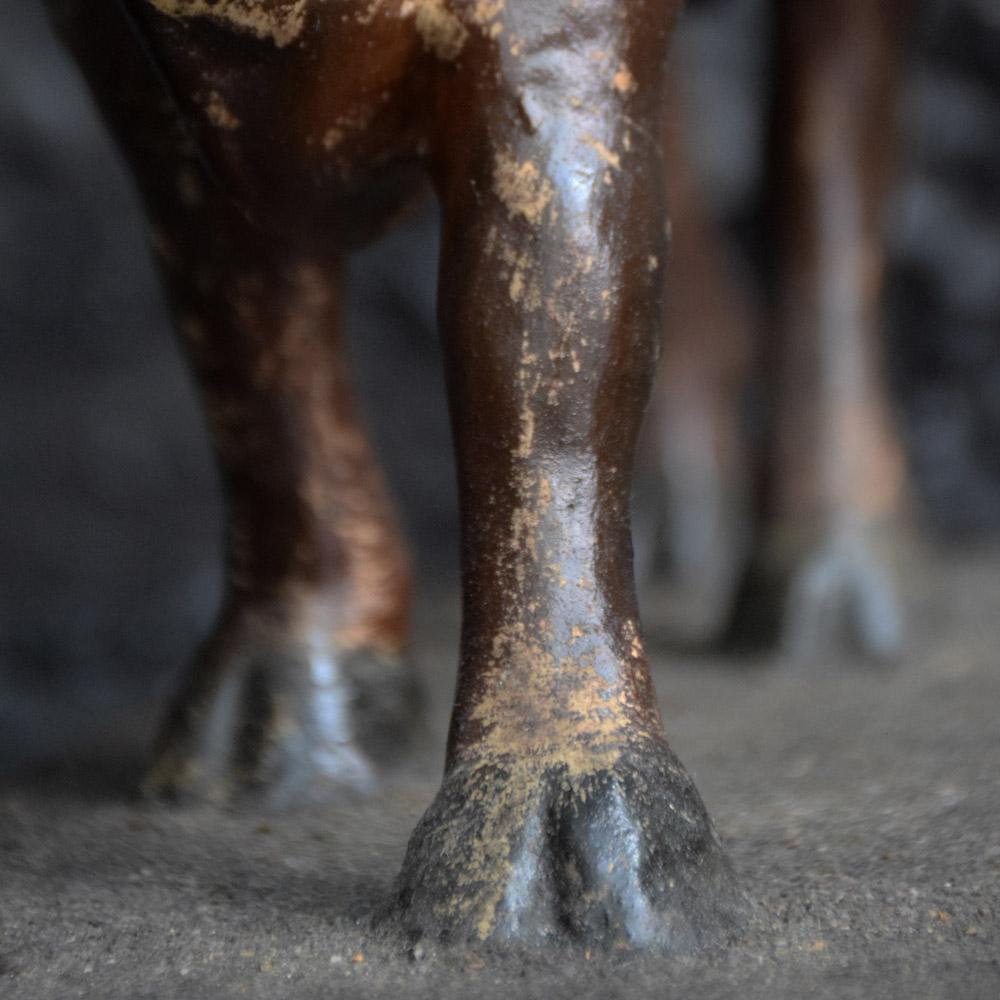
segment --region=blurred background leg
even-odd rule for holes
[[[735,590],[744,571],[751,538],[753,503],[748,450],[747,403],[754,315],[749,293],[733,261],[733,249],[712,212],[691,163],[694,124],[681,69],[675,65],[671,82],[664,145],[667,165],[671,244],[665,283],[664,333],[658,372],[640,449],[636,510],[637,575],[644,590],[649,626],[677,642],[702,644],[718,637],[728,623]]]
[[[903,621],[889,551],[906,497],[904,459],[884,369],[882,310],[885,212],[893,165],[898,158],[897,98],[904,26],[903,4],[837,0],[819,5],[780,2],[776,5],[774,109],[770,211],[777,239],[780,267],[772,326],[761,349],[768,395],[770,425],[763,481],[763,523],[759,549],[747,588],[744,625],[767,632],[774,622],[786,651],[807,659],[844,645],[875,659],[897,656],[903,644]]]

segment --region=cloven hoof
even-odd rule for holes
[[[405,662],[362,650],[341,654],[331,647],[318,650],[299,644],[257,647],[239,641],[220,652],[219,644],[209,643],[204,655],[211,658],[215,682],[184,693],[167,726],[141,790],[146,796],[174,802],[203,802],[281,811],[324,802],[367,796],[376,791],[378,769],[415,729],[421,701],[414,673]]]
[[[739,884],[692,780],[663,740],[651,740],[606,756],[594,767],[580,767],[571,755],[512,760],[502,764],[460,765],[453,769],[411,838],[386,921],[413,941],[426,937],[445,943],[536,950],[563,944],[602,949],[638,948],[672,955],[688,953],[732,940],[749,917],[751,906]]]
[[[895,663],[903,653],[905,629],[898,593],[893,553],[902,550],[897,528],[891,523],[850,523],[834,527],[785,525],[774,529],[749,569],[735,613],[731,634],[738,645],[751,645],[778,640],[785,654],[800,662],[821,662],[832,654],[858,657],[872,663]]]

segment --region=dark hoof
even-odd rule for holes
[[[412,664],[404,659],[366,649],[360,649],[343,654],[341,668],[347,686],[351,707],[352,729],[359,747],[376,765],[385,766],[399,763],[401,754],[408,746],[420,723],[424,705],[423,692]]]
[[[738,613],[736,633],[738,638],[764,640],[776,639],[785,653],[797,660],[816,660],[842,652],[876,661],[893,661],[901,655],[904,643],[903,621],[889,555],[889,540],[885,533],[874,529],[846,528],[819,538],[788,537],[770,545],[749,575]]]
[[[565,943],[605,949],[630,947],[678,954],[725,942],[737,932],[750,910],[694,785],[664,742],[611,755],[596,766],[582,767],[572,754],[563,759],[530,759],[495,765],[461,766],[452,771],[411,838],[396,888],[390,920],[412,940],[424,936],[450,943],[539,948]]]
[[[166,725],[142,788],[146,795],[173,800],[204,800],[227,805],[249,804],[280,809],[375,791],[376,765],[404,747],[416,713],[415,682],[404,664],[370,652],[341,653],[299,644],[276,645],[250,641],[222,642],[210,641]]]

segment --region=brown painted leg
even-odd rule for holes
[[[338,266],[288,253],[235,219],[212,222],[213,250],[191,257],[171,240],[192,238],[191,224],[160,231],[167,272],[203,394],[227,497],[227,595],[221,619],[172,715],[148,784],[153,790],[182,791],[209,780],[266,790],[270,798],[324,791],[320,779],[365,788],[373,779],[364,750],[387,755],[399,749],[399,725],[412,709],[412,688],[401,657],[406,639],[409,577],[402,547],[372,454],[356,417],[339,334]],[[198,280],[209,274],[207,295]]]
[[[402,659],[406,638],[409,580],[406,557],[379,474],[355,412],[339,330],[340,270],[337,256],[304,252],[253,228],[214,186],[114,5],[101,5],[101,12],[62,3],[67,38],[133,168],[151,219],[153,242],[205,405],[227,504],[226,593],[219,621],[196,661],[166,725],[145,787],[155,793],[229,799],[251,792],[278,804],[329,793],[331,787],[365,788],[372,782],[371,753],[397,749],[401,722],[412,711],[412,684]]]
[[[875,658],[895,656],[902,643],[902,625],[895,587],[883,549],[886,532],[898,516],[904,489],[903,459],[881,370],[879,301],[883,267],[881,213],[893,151],[894,84],[899,47],[899,4],[846,0],[811,5],[789,1],[779,4],[776,197],[780,234],[784,247],[784,279],[773,352],[767,367],[775,373],[775,428],[765,500],[767,525],[759,566],[765,594],[777,595],[784,644],[796,655],[814,655],[840,640]]]
[[[726,253],[693,174],[685,138],[689,133],[679,81],[671,80],[665,144],[672,239],[666,285],[663,350],[640,448],[638,522],[650,522],[645,538],[636,542],[640,587],[653,622],[662,624],[672,637],[688,642],[705,642],[717,637],[728,623],[735,594],[749,555],[752,520],[751,485],[747,457],[745,398],[749,372],[750,305],[727,264]],[[643,560],[642,541],[649,555]]]
[[[537,5],[531,0],[507,1],[500,44],[484,40],[464,56],[477,71],[458,75],[443,104],[447,126],[437,178],[444,207],[441,315],[459,473],[462,521],[464,617],[459,677],[443,786],[412,837],[396,891],[395,915],[407,932],[452,940],[537,946],[565,939],[601,946],[638,945],[680,952],[726,936],[738,921],[744,901],[697,791],[664,739],[637,616],[630,543],[629,500],[635,442],[650,386],[659,333],[658,291],[666,246],[660,154],[647,136],[658,134],[663,54],[674,5],[652,2],[639,9],[611,2]]]

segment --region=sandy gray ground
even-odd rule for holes
[[[911,574],[912,649],[904,664],[888,672],[841,664],[806,670],[787,663],[659,656],[657,678],[673,744],[692,770],[759,908],[760,921],[736,947],[686,961],[561,954],[545,960],[497,959],[375,940],[366,920],[384,897],[401,857],[408,833],[436,788],[454,657],[456,620],[450,601],[426,613],[418,655],[432,692],[427,738],[375,802],[328,808],[293,817],[172,811],[123,801],[122,784],[143,745],[146,719],[119,726],[106,745],[115,767],[81,767],[66,781],[5,791],[0,799],[0,997],[19,998],[276,997],[555,997],[949,997],[1000,998],[1000,634],[998,561],[995,554]]]

